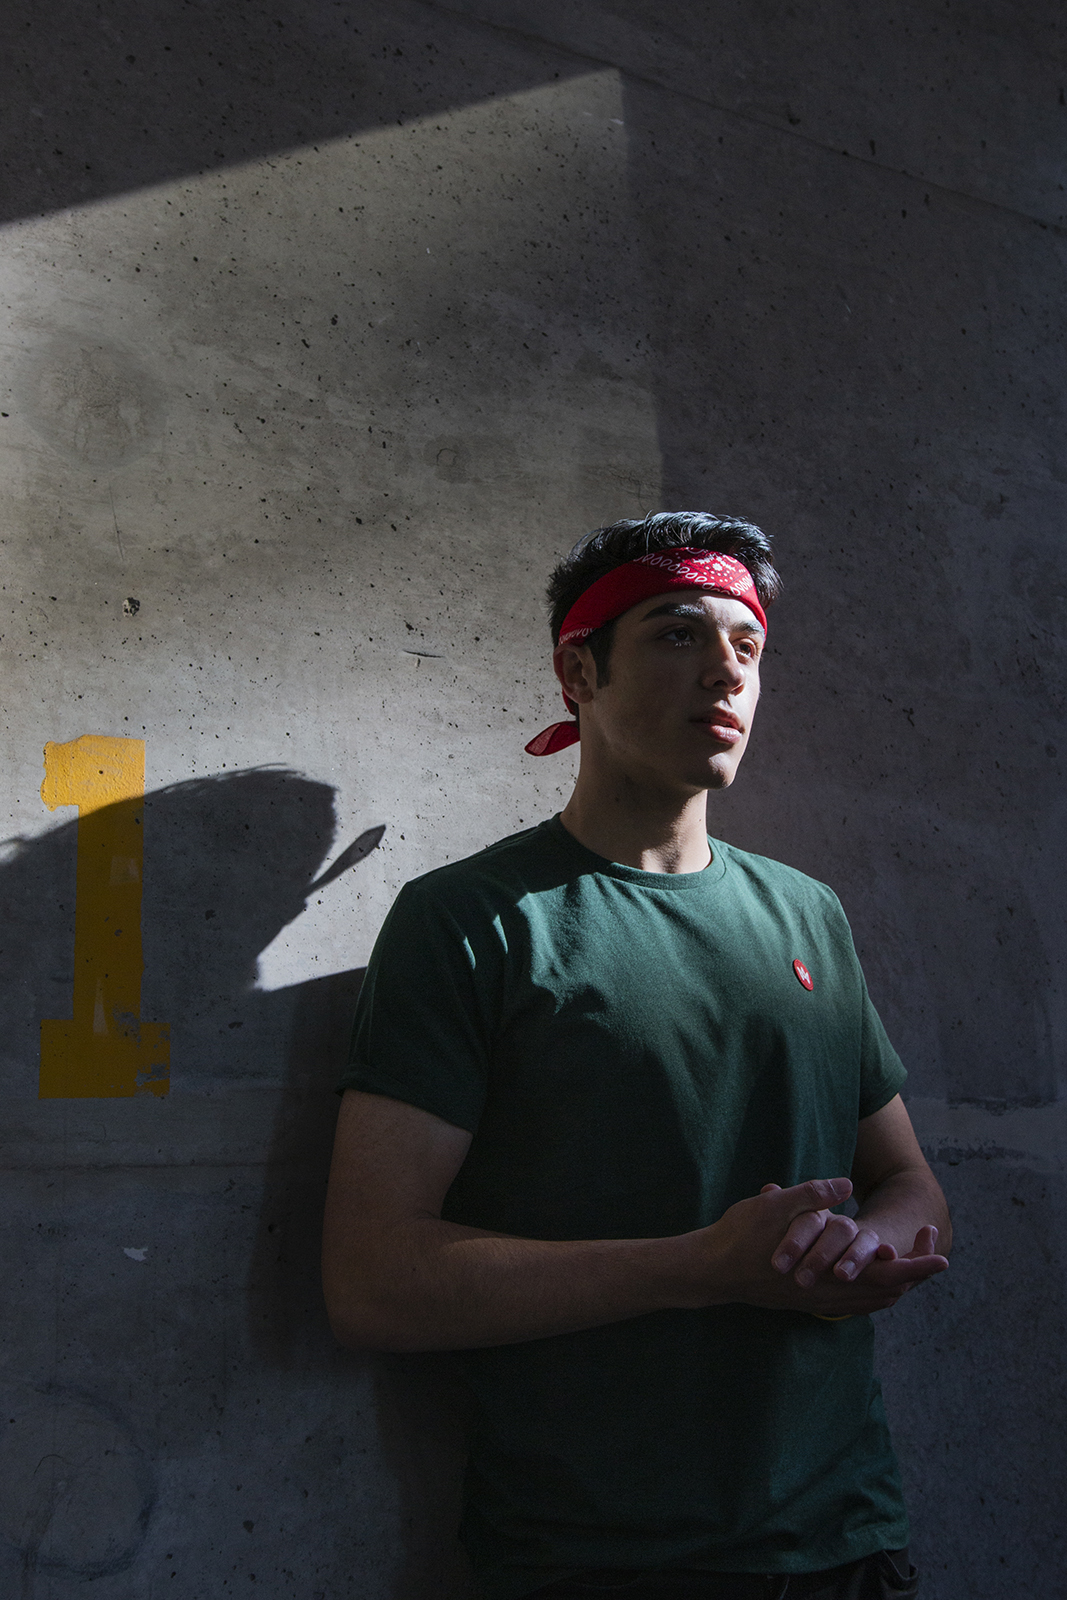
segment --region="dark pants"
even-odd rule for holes
[[[910,1563],[907,1550],[877,1553],[857,1562],[819,1572],[799,1574],[736,1574],[662,1569],[658,1572],[590,1571],[581,1576],[568,1578],[536,1591],[528,1600],[594,1600],[595,1596],[615,1597],[619,1600],[910,1600],[918,1594],[918,1575]]]

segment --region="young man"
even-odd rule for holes
[[[750,524],[689,513],[616,524],[585,539],[552,575],[554,666],[575,721],[554,725],[526,748],[541,756],[581,739],[579,780],[562,815],[405,886],[384,926],[364,982],[341,1110],[325,1229],[325,1285],[332,1324],[341,1342],[390,1350],[459,1350],[475,1404],[463,1534],[485,1600],[608,1594],[726,1600],[858,1600],[917,1592],[907,1559],[908,1527],[871,1358],[873,1313],[947,1265],[948,1212],[898,1096],[905,1074],[869,1001],[843,913],[832,891],[793,870],[707,838],[706,796],[734,781],[756,713],[768,602],[779,587],[766,537]],[[855,1189],[854,1217],[837,1209]]]

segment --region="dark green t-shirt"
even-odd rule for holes
[[[344,1085],[399,1098],[473,1132],[471,1148],[443,1208],[448,1219],[520,1236],[547,1239],[657,1237],[704,1226],[769,1181],[783,1185],[850,1172],[858,1123],[898,1093],[906,1076],[870,1002],[843,912],[830,889],[787,867],[712,840],[713,861],[702,873],[656,874],[611,863],[578,844],[557,818],[406,885],[386,920],[366,973]],[[475,1402],[464,1536],[488,1600],[511,1600],[578,1568],[678,1566],[783,1573],[820,1569],[907,1544],[908,1528],[873,1364],[870,1318],[830,1323],[799,1313],[736,1306],[654,1313],[606,1327],[461,1354]]]

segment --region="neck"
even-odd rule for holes
[[[704,870],[711,858],[706,829],[706,790],[687,796],[667,792],[625,774],[598,775],[583,761],[573,793],[560,818],[570,834],[590,850],[614,862],[651,872],[678,873]]]

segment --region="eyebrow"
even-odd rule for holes
[[[641,620],[644,621],[663,616],[675,616],[690,617],[704,621],[708,621],[708,613],[703,607],[690,602],[677,601],[664,603],[648,612]],[[765,639],[765,633],[755,616],[730,625],[729,632],[734,633],[743,632]]]

